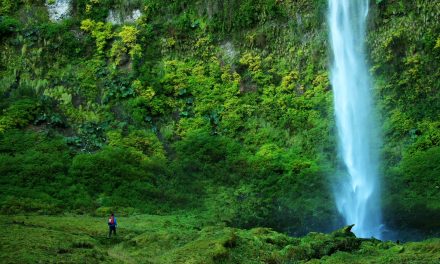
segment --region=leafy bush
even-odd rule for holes
[[[97,51],[100,55],[104,54],[104,50],[106,46],[108,40],[112,38],[113,37],[112,26],[110,23],[98,22],[96,22],[90,19],[86,19],[81,22],[81,29],[86,32],[91,33],[92,37],[95,38]]]
[[[6,16],[0,16],[0,40],[7,37],[11,35],[17,31],[20,25],[19,21],[13,18]]]
[[[415,228],[427,233],[432,233],[440,227],[437,222],[431,220],[439,217],[440,207],[440,166],[438,162],[440,158],[440,147],[434,147],[424,151],[419,151],[406,156],[402,161],[399,167],[393,170],[391,176],[387,178],[385,198],[386,214],[387,218],[393,219],[392,224],[406,227],[410,229]]]
[[[216,190],[209,190],[211,192],[205,200],[205,206],[207,209],[207,214],[218,221],[224,222],[230,226],[245,228],[249,228],[257,226],[263,226],[267,225],[267,220],[270,216],[271,208],[270,199],[267,199],[255,185],[243,184],[234,188],[226,187],[222,187]]]
[[[27,125],[32,121],[33,121],[36,116],[38,112],[39,106],[37,101],[32,99],[22,99],[15,102],[6,109],[4,109],[2,114],[0,117],[0,133],[2,133],[9,129],[14,128],[18,128],[23,127]]]
[[[69,175],[73,180],[75,185],[85,186],[85,189],[89,195],[95,199],[98,206],[130,206],[139,208],[146,210],[154,206],[157,199],[163,199],[164,192],[159,189],[158,186],[164,176],[165,168],[155,165],[155,160],[150,160],[144,155],[129,148],[113,147],[107,147],[102,150],[93,154],[80,154],[74,157],[72,164],[69,170]]]
[[[6,199],[2,205],[5,212],[29,211],[54,212],[59,208],[63,206],[59,201],[69,199],[69,197],[63,197],[59,191],[68,187],[71,182],[67,177],[67,172],[70,162],[70,157],[68,149],[63,140],[59,139],[50,139],[44,134],[32,132],[22,132],[15,130],[10,130],[2,135],[0,139],[0,184],[3,188],[0,196]],[[64,205],[64,208],[68,208],[69,206]]]
[[[182,177],[198,180],[209,179],[227,184],[235,182],[240,175],[240,171],[247,169],[241,167],[243,159],[242,152],[240,145],[232,139],[222,136],[212,135],[202,130],[190,131],[181,141],[175,143],[176,158],[175,163],[178,170],[182,172]]]

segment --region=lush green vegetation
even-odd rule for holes
[[[195,236],[210,236],[218,242],[234,228],[268,227],[292,235],[303,235],[312,231],[331,231],[340,225],[331,194],[331,183],[337,165],[331,88],[328,78],[327,28],[325,18],[326,0],[231,0],[227,1],[111,0],[72,0],[71,17],[57,22],[50,22],[45,0],[0,0],[0,213],[9,215],[22,213],[51,214],[69,213],[99,215],[113,210],[126,215],[141,213],[167,215],[171,213],[192,214],[226,226],[203,235],[191,230],[185,239],[193,244],[178,248],[172,234],[156,231],[169,245],[157,245],[177,255],[206,245]],[[426,237],[439,235],[440,228],[440,153],[440,3],[436,1],[380,0],[371,3],[368,45],[383,133],[383,194],[384,222],[388,229],[402,231],[412,238],[416,234]],[[116,245],[109,245],[87,236],[94,250],[66,248],[67,252],[81,252],[75,256],[109,261],[119,253],[105,254],[106,250],[130,247],[139,240],[125,239]],[[384,254],[394,261],[393,249],[375,247],[375,241],[362,242],[360,255],[375,257]],[[125,17],[138,9],[143,12],[139,20],[115,26],[106,21],[110,9]],[[283,237],[283,245],[260,244],[266,250],[274,252],[272,263],[282,263],[289,258],[277,252],[298,240]],[[253,250],[268,230],[251,243],[252,231],[237,231],[251,248],[239,251]],[[336,264],[340,258],[357,258],[338,252],[327,261]],[[26,234],[29,230],[16,224],[8,233]],[[433,244],[409,246],[415,251]],[[76,239],[73,229],[65,246]],[[142,253],[130,248],[131,259]],[[219,244],[218,252],[230,252]],[[432,246],[432,252],[438,255],[438,246]],[[240,257],[231,253],[229,261]]]
[[[221,225],[215,225],[197,215],[184,214],[163,216],[143,215],[118,218],[119,227],[117,236],[107,240],[107,231],[104,218],[84,216],[2,216],[3,221],[0,226],[4,231],[0,239],[2,250],[0,254],[3,263],[33,263],[37,262],[64,263],[171,263],[192,263],[196,264],[233,263],[351,263],[436,263],[440,258],[440,239],[433,239],[422,242],[399,244],[371,239],[358,239],[346,228],[327,234],[313,232],[302,238],[293,238],[266,228],[257,228],[242,230]]]

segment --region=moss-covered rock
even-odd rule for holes
[[[118,236],[111,239],[106,239],[107,229],[105,218],[77,216],[55,216],[51,217],[39,216],[1,216],[0,228],[4,231],[0,239],[1,246],[0,257],[6,263],[32,263],[56,261],[66,263],[108,263],[201,264],[223,264],[238,263],[267,264],[302,263],[436,263],[440,260],[440,239],[402,244],[391,242],[384,242],[374,239],[357,239],[350,230],[349,226],[328,234],[314,232],[300,238],[290,237],[267,228],[257,228],[246,230],[227,227],[223,225],[206,225],[202,218],[186,215],[155,216],[150,214],[118,218]]]

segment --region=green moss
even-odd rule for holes
[[[433,263],[440,258],[440,239],[402,244],[372,240],[358,239],[349,231],[340,230],[330,234],[312,233],[302,238],[293,238],[266,228],[257,228],[249,230],[241,230],[218,225],[207,225],[204,219],[195,215],[173,215],[165,216],[141,215],[126,217],[118,217],[118,236],[107,240],[106,217],[97,218],[86,216],[2,216],[3,221],[0,226],[4,231],[0,239],[3,249],[0,253],[3,261],[17,263],[47,262],[52,260],[68,263],[88,262],[99,263],[125,263],[129,262],[144,263],[211,263],[215,264],[238,263],[387,263]]]
[[[3,213],[33,212],[43,214],[66,212],[104,214],[115,209],[127,216],[140,212],[161,214],[178,210],[196,211],[213,224],[221,222],[231,227],[248,228],[262,226],[302,236],[311,231],[327,231],[329,224],[338,221],[330,186],[337,164],[332,95],[328,73],[328,45],[324,13],[328,1],[292,0],[165,1],[161,0],[72,0],[71,18],[55,23],[49,21],[44,1],[22,1],[0,0],[0,7],[0,150],[0,205]],[[384,225],[395,230],[420,230],[424,235],[437,236],[440,207],[438,201],[439,94],[439,1],[390,1],[371,2],[368,45],[373,74],[377,81],[375,89],[383,126]],[[317,233],[295,242],[265,230],[240,233],[234,249],[215,245],[209,258],[217,254],[226,261],[239,261],[242,252],[249,259],[259,254],[252,251],[262,247],[260,261],[280,263],[288,256],[305,260],[342,250],[355,251],[359,240],[343,236],[329,236]],[[105,21],[110,9],[126,15],[139,8],[143,17],[129,25],[111,25]],[[175,238],[164,231],[156,235],[166,244],[153,246],[171,249]],[[202,235],[197,231],[180,234],[177,229],[174,235],[188,242]],[[206,241],[201,238],[182,253],[198,246],[205,247]],[[139,236],[139,243],[155,239],[145,234]],[[358,249],[373,252],[375,248],[362,246]],[[128,252],[122,258],[134,258]]]

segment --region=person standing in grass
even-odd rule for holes
[[[109,231],[108,238],[110,238],[112,234],[112,231],[116,237],[116,231],[117,223],[116,219],[113,212],[112,214],[111,212],[111,214],[108,220]]]

